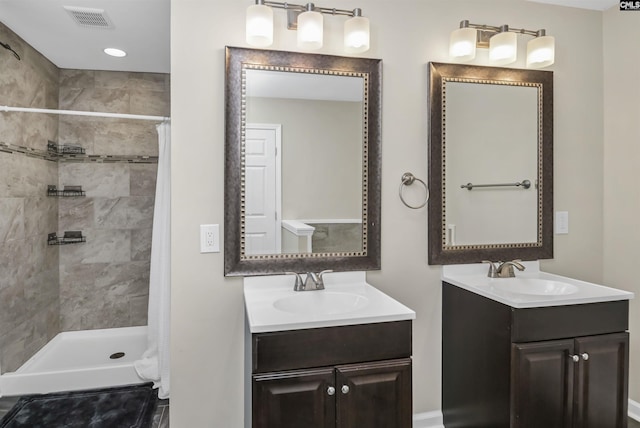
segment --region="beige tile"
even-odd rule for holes
[[[132,164],[130,167],[130,196],[146,196],[155,197],[155,191],[157,172],[157,164]]]
[[[65,197],[59,198],[58,223],[59,226],[57,230],[61,231],[70,230],[81,230],[95,228],[94,198],[82,197]]]
[[[24,198],[0,198],[0,242],[4,242],[10,240],[23,239],[25,235],[24,216]]]
[[[129,175],[129,165],[125,164],[74,163],[64,163],[59,166],[60,173],[59,178],[59,186],[70,185],[81,185],[86,192],[86,197],[94,197],[115,198],[129,195],[130,180]]]
[[[45,235],[58,230],[58,198],[42,196],[40,197],[33,197],[25,198],[24,210],[25,226],[25,236],[30,237],[38,235]]]
[[[60,69],[60,90],[62,94],[71,88],[93,88],[95,85],[95,71],[87,70],[65,69]]]
[[[152,233],[152,228],[146,228],[142,229],[131,229],[131,259],[134,261],[149,261],[151,253]]]

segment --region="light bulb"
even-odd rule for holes
[[[298,16],[297,39],[297,46],[302,49],[311,50],[320,49],[323,45],[323,18],[322,13],[309,10],[302,13]]]
[[[457,61],[464,62],[473,60],[476,55],[477,31],[475,28],[460,28],[452,32],[450,38],[449,54],[451,58]]]
[[[273,42],[273,12],[271,7],[261,4],[257,4],[248,7],[246,15],[246,42],[250,45],[258,47],[263,47],[270,46]]]
[[[527,68],[541,68],[549,66],[554,63],[555,53],[555,41],[553,36],[543,36],[545,35],[530,40],[527,44],[527,57],[526,64]]]
[[[494,65],[506,65],[515,62],[517,58],[517,37],[516,33],[505,31],[495,35],[490,38],[489,58]]]
[[[361,53],[367,51],[370,46],[370,28],[369,19],[361,16],[355,16],[345,21],[344,27],[344,48],[347,53]]]

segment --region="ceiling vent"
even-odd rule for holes
[[[83,27],[95,28],[110,29],[114,27],[111,21],[103,9],[86,8],[70,6],[63,6],[64,8],[71,16],[77,24]]]

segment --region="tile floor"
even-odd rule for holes
[[[153,417],[151,428],[170,428],[169,423],[169,410],[170,412],[169,400],[158,400],[157,407]],[[0,399],[0,419],[10,410],[18,399],[18,397],[5,397]],[[628,428],[640,428],[640,422],[629,418],[628,423]]]
[[[165,400],[159,400],[152,420],[152,424],[150,428],[169,428],[169,399]],[[0,419],[10,410],[20,397],[2,397],[0,400]]]

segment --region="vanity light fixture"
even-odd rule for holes
[[[512,28],[507,25],[498,26],[492,26],[481,24],[473,24],[464,19],[460,24],[460,28],[451,32],[449,52],[450,57],[459,62],[466,62],[475,59],[476,48],[489,48],[489,58],[493,65],[505,65],[515,62],[517,58],[517,33],[535,37],[527,43],[527,55],[526,64],[527,68],[542,68],[553,64],[555,55],[555,42],[554,37],[546,35],[546,30],[542,29],[536,31],[532,30]]]
[[[284,3],[266,0],[255,0],[255,5],[249,6],[246,15],[246,40],[249,45],[259,47],[267,47],[273,43],[273,8],[283,9],[287,10],[288,18],[288,29],[297,30],[297,44],[300,49],[313,50],[320,49],[323,45],[323,14],[351,17],[344,22],[344,48],[347,53],[361,53],[367,51],[370,46],[370,27],[368,18],[362,17],[362,10],[358,8],[351,10],[318,7],[311,3],[300,5],[284,2]]]

